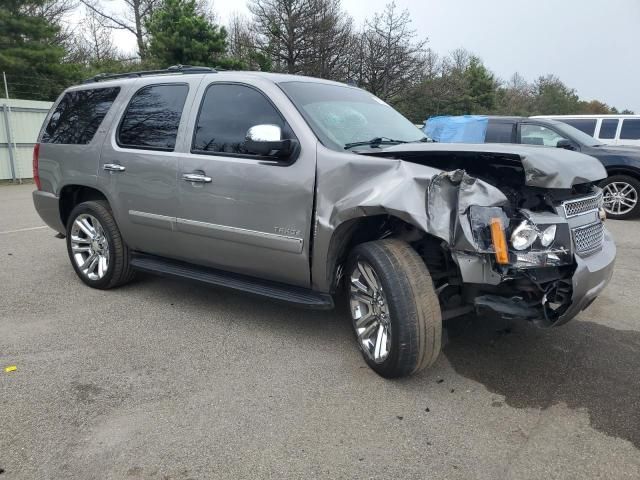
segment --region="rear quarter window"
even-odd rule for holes
[[[623,120],[622,126],[619,139],[636,140],[640,139],[640,119],[627,119],[629,118]]]
[[[78,90],[65,93],[53,112],[40,140],[41,143],[69,144],[89,144],[120,91],[119,87],[95,89]]]

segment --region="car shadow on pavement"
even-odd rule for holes
[[[619,330],[592,322],[576,320],[562,327],[551,329],[540,329],[523,322],[507,322],[495,319],[466,317],[448,324],[449,340],[444,348],[445,355],[457,373],[484,385],[489,391],[503,396],[506,404],[512,407],[545,409],[562,402],[572,409],[585,409],[588,413],[592,427],[609,435],[627,440],[640,450],[640,387],[637,379],[640,368],[640,332]],[[499,407],[502,402],[494,402],[494,406]]]

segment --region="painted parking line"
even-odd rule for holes
[[[6,234],[17,233],[22,232],[35,230],[49,228],[46,226],[40,226],[36,227],[31,227],[19,229],[14,230],[0,231],[0,234]]]

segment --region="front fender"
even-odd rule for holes
[[[465,219],[470,205],[499,206],[507,203],[507,199],[498,189],[459,170],[447,172],[427,166],[394,159],[382,159],[352,154],[337,153],[324,149],[318,152],[318,170],[316,192],[316,213],[313,234],[312,285],[314,289],[329,293],[335,275],[337,246],[341,245],[355,219],[377,215],[387,215],[398,218],[422,231],[441,239],[453,248],[465,249],[473,245],[469,222]]]

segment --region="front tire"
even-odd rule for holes
[[[78,205],[72,210],[67,223],[66,237],[68,254],[74,269],[81,280],[90,287],[100,289],[109,289],[125,284],[132,279],[134,273],[129,264],[129,251],[123,240],[107,201],[87,201]]]
[[[603,191],[604,207],[608,218],[619,220],[624,220],[640,216],[640,181],[632,177],[625,175],[613,175],[604,180],[600,185]]]
[[[428,271],[421,257],[404,241],[389,239],[359,244],[349,256],[346,278],[352,321],[359,347],[367,364],[380,375],[386,378],[393,378],[411,375],[432,365],[438,357],[441,347],[442,325],[440,306]]]

